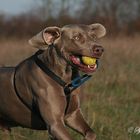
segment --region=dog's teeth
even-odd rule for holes
[[[90,65],[88,65],[88,68],[90,68]]]
[[[97,63],[94,68],[96,69],[97,67]]]
[[[80,58],[77,58],[77,61],[80,62]]]

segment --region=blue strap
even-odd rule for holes
[[[91,78],[91,75],[88,75],[86,74],[81,77],[79,76],[74,79],[74,81],[73,79],[71,83],[72,87],[79,87],[80,86],[86,81],[90,78]]]
[[[84,74],[83,76],[79,76],[79,75],[75,78],[72,80],[72,82],[64,87],[64,91],[66,95],[71,95],[69,94],[80,86],[85,82],[91,78],[92,76],[93,75]],[[98,69],[99,64],[98,60],[96,60],[97,62],[96,61],[97,67]]]
[[[71,84],[68,84],[75,88],[76,86],[76,88],[80,86],[86,81],[92,77],[91,75],[85,74],[83,76],[79,76],[72,80]],[[99,65],[99,61],[97,59],[96,61],[97,69]]]
[[[71,83],[64,87],[65,96],[66,94],[67,96],[71,94],[70,93],[76,89],[80,86],[86,81],[93,76],[89,75],[86,74],[82,76],[79,76],[73,80],[72,81]]]

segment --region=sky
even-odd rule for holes
[[[3,12],[9,14],[16,15],[14,14],[19,14],[28,10],[33,2],[33,0],[0,0],[0,13]]]

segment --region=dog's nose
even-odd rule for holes
[[[101,56],[104,51],[104,48],[102,46],[98,45],[94,45],[93,49],[93,53],[98,56]]]

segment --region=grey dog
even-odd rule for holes
[[[29,42],[32,46],[42,50],[41,53],[36,54],[23,61],[15,67],[1,67],[0,70],[0,129],[9,129],[13,127],[20,126],[33,129],[40,130],[48,130],[52,140],[73,140],[67,130],[65,126],[66,125],[83,135],[85,140],[95,140],[96,136],[93,130],[89,126],[82,115],[81,110],[79,104],[79,99],[78,95],[79,89],[77,89],[70,94],[69,103],[68,105],[66,96],[64,92],[64,88],[56,81],[47,74],[37,65],[36,60],[37,58],[46,67],[52,72],[62,79],[67,83],[71,82],[72,76],[74,79],[79,71],[86,73],[91,73],[95,71],[97,66],[96,64],[92,65],[88,65],[83,63],[81,57],[85,56],[98,59],[100,58],[103,52],[103,47],[95,42],[97,39],[103,37],[106,33],[104,26],[98,23],[95,24],[87,25],[67,25],[61,28],[57,27],[48,27],[39,33],[29,40]]]

